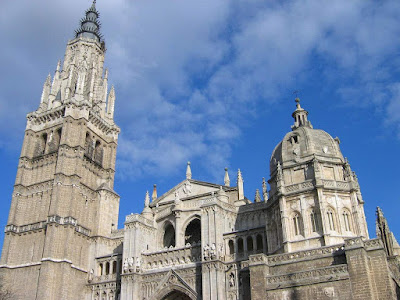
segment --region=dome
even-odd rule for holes
[[[282,141],[274,148],[270,161],[270,173],[273,174],[279,161],[283,167],[290,165],[308,161],[313,159],[314,157],[318,157],[323,160],[327,160],[338,163],[343,163],[344,159],[339,147],[339,138],[332,138],[332,136],[323,130],[313,129],[311,123],[307,119],[308,112],[300,107],[300,100],[296,98],[297,105],[297,109],[292,115],[295,120],[295,123],[292,127],[292,131],[286,134]]]

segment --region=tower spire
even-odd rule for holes
[[[302,108],[300,104],[300,100],[297,96],[295,100],[296,104],[296,110],[292,113],[292,117],[293,117],[295,121],[294,125],[292,125],[292,130],[294,130],[300,127],[304,127],[313,128],[310,121],[309,122],[307,117],[308,115],[308,111]]]
[[[96,8],[96,0],[94,0],[90,8],[86,10],[85,15],[85,17],[81,19],[80,23],[80,27],[75,31],[76,37],[76,38],[81,37],[97,40],[95,41],[99,42],[103,42],[103,37],[100,32],[100,29],[101,25],[98,19],[100,15]]]

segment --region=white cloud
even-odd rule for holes
[[[242,1],[211,0],[201,1],[167,0],[135,1],[119,0],[99,2],[98,6],[102,14],[101,18],[108,49],[106,65],[110,67],[110,78],[117,88],[117,119],[123,130],[119,145],[120,176],[128,177],[154,173],[169,174],[186,161],[202,158],[202,168],[212,165],[218,170],[227,165],[234,144],[243,138],[242,130],[251,119],[263,113],[260,109],[267,103],[273,104],[282,99],[282,88],[307,82],[314,68],[318,69],[320,81],[335,85],[339,100],[348,105],[359,105],[360,97],[365,99],[362,104],[382,108],[386,121],[396,127],[400,122],[397,81],[393,74],[399,70],[400,61],[395,59],[398,49],[400,3],[393,0],[377,2],[339,0],[335,1]],[[37,107],[40,95],[40,88],[48,71],[53,70],[58,58],[62,56],[66,39],[70,38],[85,8],[90,5],[90,1],[55,2],[50,0],[18,1],[5,0],[0,3],[0,38],[6,46],[0,50],[0,62],[8,74],[0,104],[3,124],[20,124],[21,116]],[[8,131],[0,129],[0,134],[4,139],[13,138]],[[6,28],[16,20],[22,24],[10,31]]]

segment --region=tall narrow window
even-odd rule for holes
[[[113,275],[114,274],[117,272],[117,261],[113,261],[113,269],[112,267],[113,271]]]
[[[295,236],[299,235],[301,234],[300,229],[300,215],[297,213],[295,213],[292,219],[293,225],[293,232]]]
[[[256,242],[257,246],[256,245],[257,250],[263,250],[263,239],[261,234],[258,234],[256,238]]]
[[[102,149],[100,141],[96,141],[94,153],[94,161],[101,165],[102,164],[103,156],[103,147]]]
[[[92,140],[89,133],[86,134],[85,143],[85,156],[91,159],[92,157],[93,151]]]
[[[318,232],[318,227],[316,214],[314,210],[313,209],[310,213],[310,217],[311,227],[312,232]]]
[[[228,245],[229,249],[229,253],[230,255],[234,254],[234,244],[233,240],[229,240]]]
[[[240,238],[238,240],[238,253],[241,254],[244,252],[244,245],[243,240],[244,239]]]
[[[350,216],[349,212],[345,210],[342,215],[343,217],[345,231],[351,231],[350,222]]]
[[[328,221],[328,225],[330,230],[333,231],[335,230],[334,215],[334,213],[332,209],[328,209],[327,214]]]
[[[248,236],[247,239],[247,249],[249,252],[254,250],[253,243],[253,238],[250,236]]]
[[[47,141],[48,136],[47,133],[44,133],[41,138],[41,141],[40,154],[45,154],[46,151]]]

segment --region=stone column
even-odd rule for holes
[[[203,249],[202,256],[202,284],[203,300],[222,300],[226,299],[226,289],[224,265],[220,260],[220,247],[223,242],[222,229],[222,224],[225,220],[223,216],[223,211],[216,203],[212,203],[202,207],[202,245]]]
[[[284,196],[281,196],[280,200],[279,198],[279,206],[281,215],[282,233],[282,246],[284,246],[285,253],[286,252],[290,252],[290,244],[288,243],[288,239],[289,227],[287,214],[286,207],[286,201]]]
[[[180,248],[185,246],[185,236],[184,238],[185,232],[185,228],[182,228],[183,224],[182,223],[181,212],[180,210],[176,210],[174,211],[175,217],[175,228],[176,246],[178,248]]]

